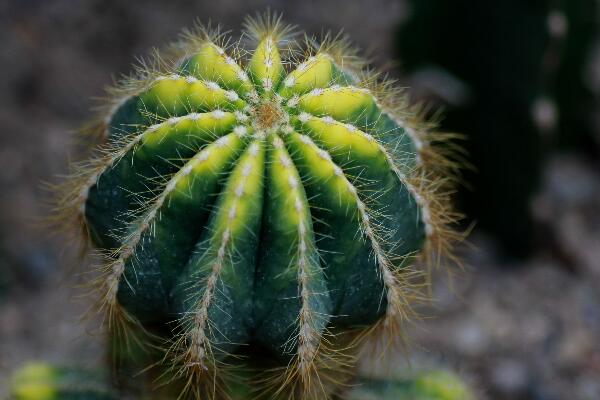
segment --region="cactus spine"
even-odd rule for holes
[[[224,396],[224,379],[241,364],[277,371],[277,379],[263,379],[265,394],[290,398],[327,398],[334,375],[351,364],[352,349],[359,342],[342,335],[363,338],[365,332],[388,332],[394,338],[415,291],[410,281],[415,272],[414,261],[418,254],[440,256],[457,237],[448,226],[456,217],[448,202],[447,158],[430,144],[441,139],[391,83],[363,70],[364,65],[343,39],[326,38],[319,46],[309,39],[303,47],[294,41],[291,28],[283,25],[278,17],[267,15],[248,20],[243,37],[254,41],[254,52],[244,51],[242,41],[231,44],[222,34],[203,28],[187,32],[168,54],[141,69],[116,90],[102,126],[104,140],[95,157],[70,179],[60,206],[82,223],[104,260],[96,284],[111,328],[128,336],[132,327],[139,327],[167,338],[168,377],[182,379],[186,390],[199,398]],[[239,354],[251,354],[240,361]]]

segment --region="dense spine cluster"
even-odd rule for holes
[[[125,83],[114,100],[103,125],[104,139],[96,157],[71,179],[72,189],[63,197],[61,207],[74,211],[105,259],[97,285],[101,293],[101,308],[108,311],[110,326],[123,331],[123,321],[163,335],[169,330],[166,361],[174,378],[183,378],[186,390],[198,396],[219,397],[220,380],[230,366],[240,363],[239,354],[264,354],[270,366],[284,368],[274,393],[291,398],[326,398],[326,373],[347,366],[352,352],[347,341],[337,340],[340,332],[365,332],[376,326],[397,334],[393,328],[405,315],[414,290],[410,285],[414,260],[420,253],[446,249],[454,237],[447,225],[456,217],[449,209],[447,177],[439,178],[448,162],[429,143],[439,140],[391,84],[361,70],[363,64],[342,40],[325,39],[321,45],[297,46],[289,29],[271,15],[248,21],[245,36],[255,40],[254,52],[243,53],[240,42],[227,46],[223,36],[203,28],[187,34],[168,58]],[[241,364],[260,365],[249,355]]]

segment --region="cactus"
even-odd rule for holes
[[[103,374],[75,368],[58,367],[42,362],[32,362],[23,366],[12,374],[10,389],[11,399],[16,400],[114,400],[118,398],[109,388]]]
[[[164,340],[167,379],[181,380],[185,390],[198,398],[225,396],[227,379],[242,365],[260,373],[254,386],[273,397],[326,399],[329,387],[352,362],[352,355],[361,343],[382,333],[395,340],[417,289],[412,277],[427,270],[413,265],[420,255],[434,264],[459,236],[450,227],[458,215],[450,209],[449,194],[453,165],[439,145],[444,139],[392,83],[367,70],[345,38],[327,36],[320,43],[310,38],[303,43],[295,41],[293,29],[271,14],[247,20],[243,38],[234,44],[216,29],[198,27],[188,32],[165,54],[139,67],[137,73],[111,92],[111,102],[100,125],[103,138],[91,160],[79,164],[60,202],[61,220],[81,223],[103,260],[95,286],[100,293],[99,307],[107,316],[110,329],[142,343],[155,335]],[[253,53],[242,49],[246,42],[253,43]],[[130,333],[142,330],[149,334],[140,337]]]
[[[453,373],[443,370],[430,370],[397,379],[363,379],[354,387],[344,394],[343,399],[346,400],[475,400],[475,396],[473,392],[466,383]]]

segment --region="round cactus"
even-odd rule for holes
[[[320,44],[309,38],[304,45],[295,42],[292,28],[283,25],[279,18],[269,15],[248,20],[241,40],[233,44],[216,31],[204,28],[189,31],[168,52],[115,89],[101,128],[105,142],[91,162],[86,162],[69,182],[71,188],[62,200],[61,208],[75,211],[95,246],[103,251],[105,261],[97,284],[112,327],[118,331],[135,324],[170,340],[165,360],[173,365],[172,374],[185,379],[187,389],[199,395],[205,382],[210,396],[227,370],[238,365],[260,366],[256,358],[270,356],[269,365],[284,368],[272,389],[284,395],[323,398],[327,371],[337,372],[352,361],[345,357],[358,342],[340,334],[389,331],[393,337],[415,291],[409,280],[415,274],[414,261],[417,255],[444,252],[454,237],[448,225],[457,216],[449,208],[445,157],[433,145],[441,140],[393,84],[363,69],[364,65],[344,39],[326,37]],[[242,50],[249,41],[254,51]]]

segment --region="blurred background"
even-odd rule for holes
[[[409,326],[413,359],[455,369],[487,399],[600,400],[600,29],[600,3],[596,0],[473,0],[265,1],[231,0],[210,1],[42,0],[0,0],[0,309],[0,399],[7,395],[7,379],[13,370],[29,360],[44,360],[61,364],[100,366],[104,359],[103,340],[77,321],[86,308],[86,300],[76,300],[67,238],[48,235],[40,222],[48,195],[41,187],[41,181],[57,182],[71,158],[77,158],[72,134],[89,119],[94,100],[115,77],[129,72],[135,57],[173,41],[182,27],[191,26],[196,17],[205,23],[210,19],[237,33],[245,15],[270,8],[284,13],[285,19],[312,34],[343,29],[376,66],[408,87],[413,99],[443,110],[442,129],[462,133],[472,166],[464,172],[464,182],[456,196],[457,205],[467,215],[463,229],[476,222],[467,245],[459,250],[467,267],[450,282],[445,272],[434,277],[433,305],[420,310],[426,318]]]

